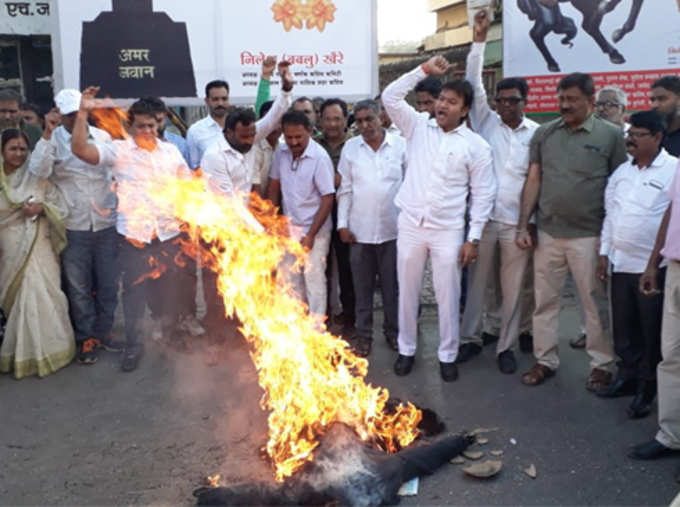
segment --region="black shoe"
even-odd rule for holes
[[[644,418],[650,414],[652,409],[652,404],[656,396],[657,390],[657,386],[655,381],[644,381],[639,386],[638,391],[627,410],[628,416],[632,419]]]
[[[111,338],[104,340],[100,340],[100,348],[108,352],[118,353],[123,351],[125,347],[124,343],[115,341]]]
[[[628,453],[628,457],[638,460],[651,460],[678,453],[678,451],[667,447],[662,444],[655,439],[638,445],[637,445]]]
[[[414,356],[406,356],[399,354],[399,355],[394,365],[394,371],[397,376],[404,376],[408,375],[411,371],[412,367],[414,363]]]
[[[580,334],[580,335],[570,340],[569,343],[570,347],[576,349],[582,349],[586,347],[586,344],[587,338],[586,334]]]
[[[486,346],[496,342],[499,340],[499,336],[484,332],[483,332],[481,336],[481,339],[484,346]]]
[[[398,340],[396,336],[389,336],[385,335],[385,338],[386,342],[391,349],[395,351],[398,351]]]
[[[129,372],[133,371],[137,368],[141,352],[139,347],[133,346],[125,348],[121,365],[121,370],[125,372]]]
[[[519,348],[522,353],[533,353],[533,337],[529,332],[523,333],[519,335]]]
[[[442,379],[446,382],[452,382],[458,379],[458,370],[455,362],[440,362],[440,372]]]
[[[635,395],[637,383],[634,379],[624,379],[618,376],[615,380],[605,388],[596,391],[596,396],[604,398],[612,398]]]
[[[456,362],[461,363],[465,362],[469,360],[475,356],[481,353],[482,347],[474,343],[464,343],[459,346],[458,354]]]
[[[512,374],[516,372],[517,368],[517,363],[513,351],[507,350],[499,354],[497,358],[498,366],[500,371],[505,374]]]
[[[94,338],[89,338],[79,343],[78,354],[78,361],[80,364],[89,365],[96,363],[98,360],[98,355],[97,350],[100,345],[100,341]]]

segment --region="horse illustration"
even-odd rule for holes
[[[552,56],[545,43],[545,37],[551,32],[564,35],[561,43],[573,47],[572,39],[577,35],[577,28],[573,19],[562,14],[559,3],[570,2],[583,16],[582,27],[595,41],[604,53],[608,55],[611,62],[615,64],[622,64],[626,62],[622,54],[607,41],[599,29],[605,15],[611,12],[620,4],[622,0],[517,0],[519,9],[527,15],[535,23],[529,34],[546,61],[549,72],[560,72],[560,67]],[[631,10],[627,19],[622,27],[614,31],[612,38],[615,43],[619,42],[625,35],[633,30],[641,9],[643,0],[632,0]]]

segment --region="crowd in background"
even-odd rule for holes
[[[276,273],[332,331],[343,336],[357,355],[370,358],[373,342],[374,294],[379,287],[383,310],[382,338],[396,354],[395,375],[409,375],[415,362],[423,275],[429,258],[438,310],[440,375],[445,383],[457,380],[460,365],[478,356],[484,345],[495,343],[498,371],[510,375],[517,371],[516,349],[535,355],[535,364],[520,376],[526,386],[542,385],[559,370],[558,322],[563,284],[570,273],[578,295],[582,333],[569,342],[574,348],[585,348],[591,363],[585,387],[602,398],[633,396],[627,412],[631,419],[649,415],[658,396],[659,434],[631,451],[631,458],[649,459],[680,450],[680,182],[680,76],[663,77],[650,86],[651,110],[627,114],[626,93],[613,86],[597,90],[589,74],[567,74],[558,84],[559,117],[540,125],[523,114],[530,90],[524,78],[505,78],[497,83],[491,102],[482,83],[483,58],[489,22],[484,12],[477,15],[464,79],[445,79],[451,65],[437,55],[387,86],[380,96],[349,105],[340,99],[293,98],[293,80],[286,62],[278,63],[281,93],[270,101],[270,84],[278,64],[271,56],[264,61],[254,109],[231,107],[227,81],[211,81],[204,90],[208,116],[190,126],[185,137],[168,129],[170,112],[158,97],[139,98],[127,111],[128,139],[115,139],[90,123],[97,89],[59,91],[54,109],[45,115],[10,91],[0,91],[2,170],[0,174],[0,303],[5,321],[0,353],[0,371],[20,377],[53,373],[73,361],[93,365],[101,350],[122,353],[122,370],[136,370],[147,335],[183,351],[189,336],[209,335],[214,349],[229,348],[229,322],[213,271],[202,270],[207,312],[201,323],[196,314],[197,266],[190,257],[176,263],[188,238],[173,213],[155,208],[150,197],[159,178],[202,179],[217,198],[251,200],[251,191],[276,203],[290,221],[290,232],[308,251],[301,273],[293,271],[287,258]],[[121,287],[125,338],[116,340],[111,331]],[[164,266],[161,277],[148,276],[150,258]],[[150,333],[143,324],[147,305],[154,325]],[[145,212],[129,214],[124,203],[132,201]],[[415,108],[405,99],[413,91]]]

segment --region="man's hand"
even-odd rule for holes
[[[290,70],[290,63],[286,61],[283,61],[278,64],[278,72],[282,80],[282,89],[285,91],[291,91],[293,87],[293,76]]]
[[[277,57],[275,56],[267,56],[264,60],[262,64],[262,79],[269,81],[272,76],[274,71],[276,67]]]
[[[45,116],[44,121],[43,138],[50,141],[53,131],[61,124],[61,116],[57,108],[52,108]]]
[[[519,248],[524,250],[532,248],[535,246],[535,242],[534,238],[531,233],[528,229],[523,229],[521,230],[517,230],[515,242]]]
[[[43,212],[43,208],[42,204],[34,203],[28,201],[24,203],[22,211],[25,216],[30,218],[39,215]]]
[[[340,228],[339,227],[338,232],[340,239],[343,243],[349,244],[354,243],[356,242],[356,238],[352,232],[347,228]]]
[[[315,236],[313,235],[305,234],[300,240],[301,245],[307,249],[310,250],[314,247]]]
[[[458,261],[463,267],[469,264],[476,262],[477,257],[478,253],[478,246],[468,241],[462,245],[462,246],[459,252]]]
[[[603,282],[607,280],[608,276],[608,267],[609,261],[607,256],[600,256],[599,259],[597,269],[597,278]]]
[[[639,289],[642,294],[646,296],[651,296],[656,295],[660,293],[658,286],[658,268],[648,266],[644,272],[641,276],[639,280]]]
[[[438,55],[432,57],[424,63],[422,65],[423,70],[428,74],[437,76],[445,74],[451,67],[451,64],[442,56]]]
[[[473,42],[486,42],[487,38],[490,21],[489,19],[489,15],[486,9],[482,9],[476,13],[474,18],[473,35]]]
[[[90,86],[82,92],[80,108],[81,111],[86,111],[88,112],[95,108],[96,104],[95,96],[96,96],[100,89],[100,87],[94,86]]]

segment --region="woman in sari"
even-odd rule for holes
[[[60,270],[57,256],[65,244],[65,230],[62,223],[66,208],[58,191],[46,180],[39,181],[27,170],[28,140],[23,133],[15,129],[7,129],[1,134],[2,166],[0,170],[0,304],[7,318],[4,337],[0,346],[0,372],[13,374],[17,379],[32,375],[45,376],[58,370],[68,364],[75,355],[74,334],[69,320],[67,300],[60,287]]]

